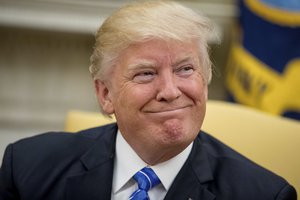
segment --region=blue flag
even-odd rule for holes
[[[300,0],[241,0],[239,5],[240,11],[239,22],[235,34],[235,40],[231,51],[226,74],[226,83],[229,93],[234,101],[260,109],[273,114],[285,116],[300,120]]]

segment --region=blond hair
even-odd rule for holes
[[[91,57],[91,62],[90,71],[94,79],[104,80],[108,74],[121,51],[128,47],[131,44],[139,42],[143,42],[151,39],[174,40],[183,42],[195,40],[199,43],[199,56],[203,69],[203,77],[208,84],[211,79],[211,63],[208,51],[208,41],[209,37],[212,32],[212,27],[210,21],[202,15],[198,14],[191,9],[171,1],[147,1],[143,2],[136,2],[125,6],[116,11],[108,18],[104,22],[97,32],[95,36],[96,41],[93,53]]]

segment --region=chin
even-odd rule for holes
[[[175,151],[178,153],[184,150],[187,146],[193,142],[194,138],[184,136],[186,137],[174,137],[172,138],[168,137],[160,138],[160,140],[158,142],[158,148]]]
[[[191,142],[194,138],[192,132],[185,128],[184,127],[182,123],[177,123],[177,120],[168,120],[170,121],[166,121],[163,125],[163,128],[161,134],[161,142],[165,144],[171,145],[174,144],[174,145],[183,143],[187,143]]]

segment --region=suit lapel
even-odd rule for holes
[[[195,141],[190,155],[187,161],[182,168],[174,181],[165,198],[165,200],[189,200],[187,199],[196,200],[211,200],[215,199],[215,195],[208,190],[209,182],[213,181],[213,175],[212,170],[209,164],[208,156],[199,137],[197,137]]]
[[[109,126],[104,129],[102,135],[92,147],[81,157],[79,165],[80,165],[79,170],[75,172],[67,179],[66,188],[66,200],[83,200],[81,199],[89,200],[108,200],[111,198],[112,180],[114,165],[115,141],[117,130],[117,126],[115,125],[113,126]]]

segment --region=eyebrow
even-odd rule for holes
[[[153,67],[157,65],[154,61],[152,61],[145,59],[139,59],[134,62],[136,63],[129,64],[128,67],[129,70],[133,70],[138,68],[142,68]]]
[[[173,64],[171,65],[174,67],[186,62],[191,61],[194,63],[196,63],[194,58],[188,55],[184,56],[183,57],[179,59]]]
[[[157,65],[156,61],[154,61],[146,59],[137,59],[139,60],[135,60],[135,62],[131,64],[128,65],[128,69],[130,70],[134,70],[140,68],[147,68],[156,67]],[[181,64],[186,62],[191,61],[194,63],[196,63],[195,58],[189,55],[185,55],[176,60],[172,65],[172,67],[175,67]]]

